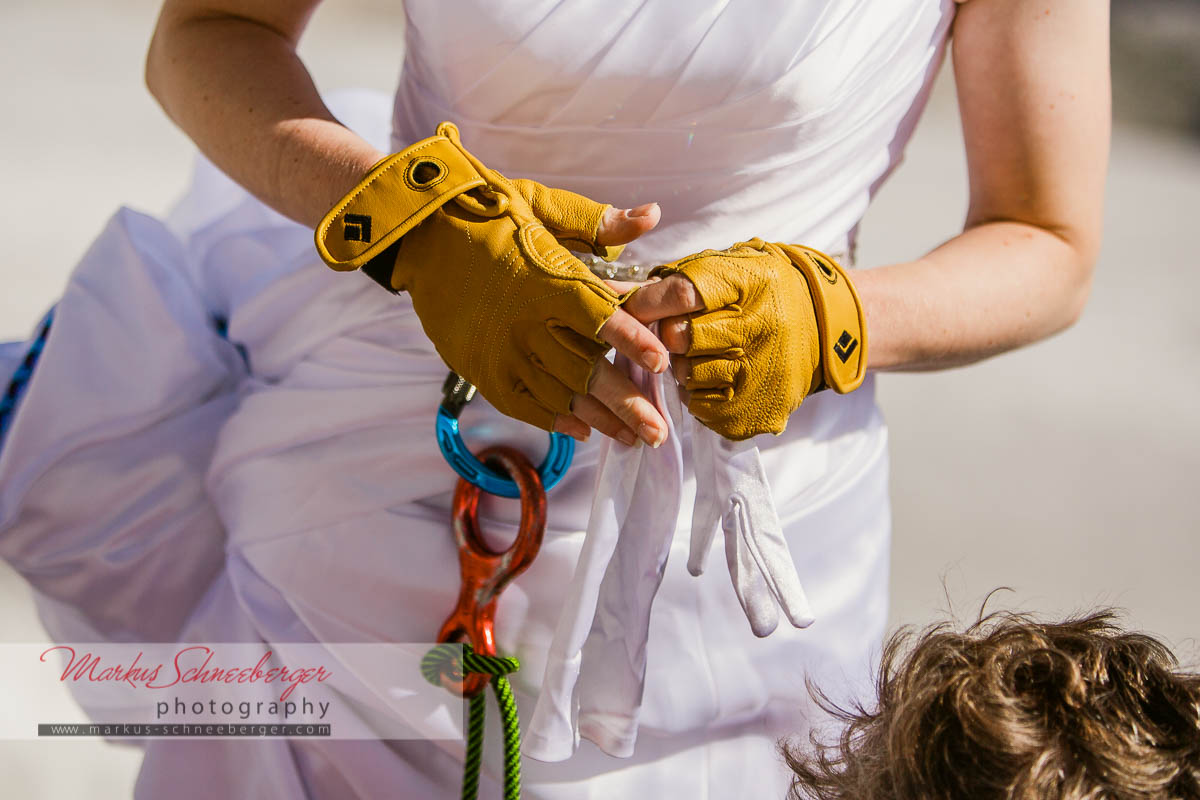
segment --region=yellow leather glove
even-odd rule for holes
[[[448,366],[471,383],[501,412],[549,431],[556,415],[569,413],[574,394],[586,394],[594,366],[610,348],[597,335],[618,305],[619,297],[564,248],[564,244],[612,260],[622,249],[598,246],[596,237],[607,206],[579,195],[526,180],[511,180],[488,168],[462,146],[457,128],[447,121],[438,127],[437,134],[379,162],[325,217],[316,229],[316,246],[323,260],[336,271],[361,268],[394,291],[408,291],[424,330]]]
[[[846,273],[832,258],[804,246],[768,243],[755,238],[722,251],[708,250],[653,269],[650,276],[685,275],[695,286],[705,308],[690,317],[691,346],[686,354],[692,367],[684,385],[689,392],[688,410],[703,424],[729,439],[739,440],[763,433],[783,432],[789,416],[809,394],[827,387],[844,394],[860,386],[865,373],[867,342],[865,317],[858,295]]]

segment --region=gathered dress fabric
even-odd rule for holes
[[[449,519],[456,474],[443,461],[432,431],[446,371],[405,295],[392,296],[363,275],[330,272],[316,257],[311,231],[272,212],[201,158],[189,189],[163,220],[121,208],[78,265],[55,312],[53,327],[0,448],[0,555],[28,579],[48,633],[59,641],[431,642],[458,596],[459,566]],[[395,98],[353,90],[328,99],[337,117],[380,147],[403,148],[451,119],[481,161],[511,177],[527,177],[624,208],[656,200],[663,211],[660,227],[627,248],[621,260],[648,266],[754,237],[810,245],[852,263],[855,230],[875,190],[897,164],[941,62],[954,7],[951,0],[533,0],[522,2],[408,0],[404,65]],[[756,438],[782,527],[816,621],[804,630],[782,624],[766,639],[753,636],[718,552],[698,578],[686,571],[695,481],[687,425],[679,428],[680,510],[649,620],[636,740],[617,758],[588,741],[537,743],[545,760],[524,759],[524,797],[555,799],[630,797],[784,797],[789,776],[775,743],[821,724],[805,680],[843,701],[868,688],[887,614],[889,543],[886,434],[870,377],[856,393],[807,398],[782,435]],[[148,740],[135,794],[139,798],[436,798],[456,796],[462,777],[462,741]],[[500,598],[496,621],[497,648],[522,660],[513,684],[523,721],[532,716],[596,495],[600,442],[595,434],[548,497],[548,524],[540,555]],[[462,413],[463,434],[473,448],[504,441],[540,460],[547,434],[503,417],[479,397]],[[480,525],[497,546],[513,539],[519,502],[485,496]],[[499,796],[502,773],[498,719],[490,703],[481,796]],[[16,365],[21,348],[0,348],[0,379]]]

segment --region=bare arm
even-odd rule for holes
[[[1101,238],[1103,194],[1111,124],[1108,54],[1108,4],[1094,0],[971,0],[960,5],[953,32],[953,58],[970,174],[970,207],[964,232],[917,261],[856,272],[854,278],[866,308],[870,338],[869,365],[875,369],[934,369],[968,363],[1042,339],[1074,323],[1084,307]]]
[[[308,227],[315,227],[328,210],[360,181],[373,165],[386,155],[340,124],[322,102],[310,76],[295,50],[299,37],[320,0],[165,0],[147,57],[146,78],[149,89],[167,113],[218,167],[266,204]],[[608,369],[605,361],[587,395],[577,395],[572,414],[558,416],[555,428],[578,438],[586,438],[592,428],[631,444],[638,438],[654,445],[666,436],[666,422],[624,375]],[[666,363],[667,355],[660,341],[620,308],[601,330],[602,338],[649,369]],[[597,237],[604,244],[625,244],[654,227],[660,215],[656,206],[645,206],[635,213],[609,208]]]
[[[853,272],[868,328],[867,367],[877,370],[926,370],[965,364],[1042,339],[1072,324],[1084,308],[1099,247],[1110,129],[1107,4],[1093,0],[970,0],[961,5],[954,26],[953,55],[970,176],[970,206],[964,232],[919,260]],[[709,326],[731,317],[745,325],[740,307],[707,308],[689,278],[674,274],[639,290],[624,307],[641,321],[662,320],[660,331],[678,381],[685,385],[724,391],[728,403],[747,385],[746,371],[763,366],[787,372],[771,384],[772,396],[752,398],[743,407],[790,401],[798,406],[814,378],[809,363],[779,365],[760,337],[746,336],[735,349],[710,336],[700,348],[693,348],[691,317],[699,312]],[[794,272],[783,269],[781,280],[765,279],[758,288],[766,294],[788,290]],[[824,321],[799,315],[798,325],[813,324],[812,336]],[[710,367],[718,359],[725,374]],[[713,355],[714,345],[730,348]]]
[[[296,54],[297,41],[319,0],[165,0],[146,60],[146,81],[151,92],[170,116],[214,163],[267,205],[307,226],[314,227],[327,210],[354,185],[373,164],[385,155],[337,122],[321,100],[309,74]]]

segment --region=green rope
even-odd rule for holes
[[[503,722],[504,750],[505,800],[520,800],[520,735],[518,714],[514,696],[506,675],[517,671],[520,665],[517,659],[476,654],[468,643],[439,645],[428,652],[422,659],[421,670],[426,680],[435,685],[440,685],[443,673],[457,682],[470,674],[485,674],[493,677],[489,682],[494,689]],[[462,800],[477,800],[482,754],[485,713],[484,691],[470,698]],[[457,656],[460,647],[462,655],[461,664]]]

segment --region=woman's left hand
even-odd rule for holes
[[[866,330],[861,305],[848,276],[830,257],[809,248],[754,239],[723,250],[707,250],[657,268],[650,274],[663,280],[641,286],[622,305],[639,322],[661,321],[659,334],[672,356],[675,377],[689,392],[688,410],[702,423],[726,438],[739,440],[763,433],[782,433],[792,413],[811,392],[828,387],[846,393],[861,384],[866,364]]]

